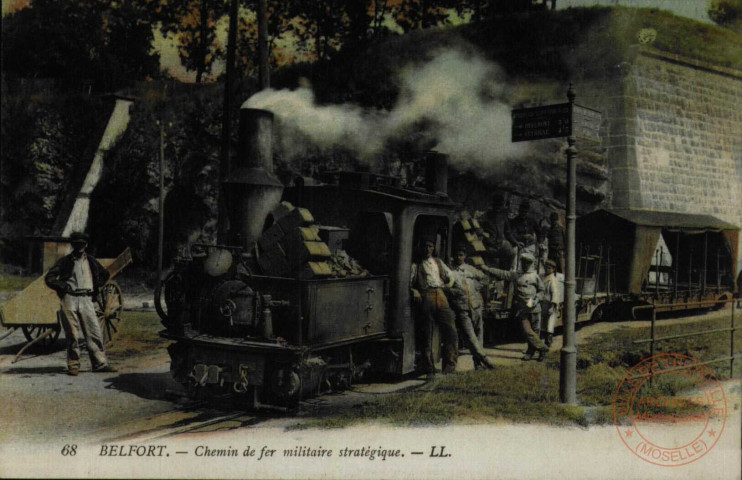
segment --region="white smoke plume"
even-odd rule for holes
[[[383,148],[384,137],[377,132],[382,123],[383,113],[367,111],[354,104],[328,105],[317,105],[314,94],[309,86],[303,86],[295,90],[264,90],[251,97],[242,105],[251,108],[258,108],[272,111],[280,122],[282,148],[289,158],[299,156],[306,152],[307,141],[323,150],[342,145],[364,158],[379,152]]]
[[[480,57],[454,48],[438,52],[429,61],[408,65],[399,72],[400,93],[392,110],[368,110],[353,104],[329,105],[318,105],[310,88],[304,85],[296,90],[266,90],[258,93],[246,101],[244,106],[271,110],[281,122],[281,137],[285,154],[289,156],[301,154],[308,140],[322,150],[342,145],[354,152],[362,159],[369,161],[382,150],[387,142],[408,133],[413,126],[424,120],[429,135],[437,141],[436,150],[449,154],[453,164],[462,170],[491,171],[508,159],[516,156],[525,147],[510,142],[510,107],[506,102],[503,75],[496,65]]]

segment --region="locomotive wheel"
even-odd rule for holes
[[[107,347],[113,340],[118,333],[123,319],[123,296],[120,286],[115,282],[109,282],[101,288],[98,300],[96,303],[96,311],[103,336],[104,343]]]
[[[55,325],[25,325],[21,326],[22,331],[26,339],[30,342],[34,340],[46,332],[46,331],[51,329],[54,333],[49,334],[38,343],[42,348],[48,348],[56,342],[60,335],[61,327],[59,319]]]
[[[179,272],[172,271],[161,281],[155,290],[155,308],[162,321],[163,325],[167,327],[173,325],[177,319],[177,315],[185,303],[185,295],[183,277]]]

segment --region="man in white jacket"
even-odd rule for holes
[[[546,345],[550,347],[553,341],[554,328],[560,312],[563,301],[563,285],[564,279],[562,274],[556,272],[556,262],[552,260],[547,260],[545,264],[546,272],[544,279],[544,295],[542,301],[542,337]]]

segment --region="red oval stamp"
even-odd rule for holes
[[[688,464],[701,458],[711,450],[721,437],[727,419],[727,402],[722,386],[708,366],[693,358],[682,354],[666,353],[644,359],[628,371],[618,386],[614,399],[614,423],[623,442],[636,456],[652,464],[663,466],[679,466]]]

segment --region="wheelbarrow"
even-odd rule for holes
[[[62,329],[62,314],[59,298],[55,292],[46,286],[43,275],[35,280],[0,308],[0,326],[10,329],[0,336],[1,341],[20,327],[27,341],[17,354],[12,363],[17,362],[25,351],[33,345],[47,347],[56,342]],[[116,259],[97,259],[110,273],[110,279],[101,289],[95,307],[106,347],[111,344],[119,330],[123,317],[123,294],[121,288],[113,279],[127,266],[132,262],[131,250],[127,248]]]

